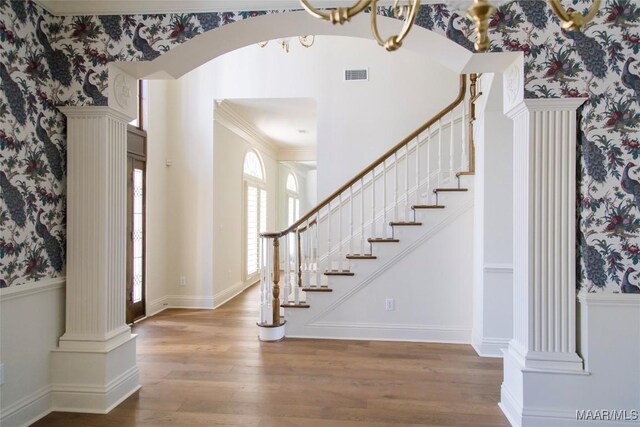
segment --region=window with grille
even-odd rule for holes
[[[266,231],[267,217],[267,193],[264,183],[264,172],[262,163],[257,153],[253,151],[249,151],[245,156],[243,169],[244,175],[245,201],[244,199],[245,209],[245,278],[248,280],[257,275],[260,266],[259,233]]]
[[[287,207],[288,225],[293,224],[300,216],[300,203],[298,195],[298,186],[296,177],[293,173],[289,173],[287,177],[286,183],[287,197]]]

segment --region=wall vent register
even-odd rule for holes
[[[368,81],[368,69],[350,69],[344,71],[344,80],[347,81]]]

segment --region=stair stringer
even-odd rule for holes
[[[285,316],[287,320],[287,336],[305,338],[379,339],[388,340],[446,342],[471,342],[471,313],[466,323],[450,325],[426,324],[417,325],[399,322],[346,322],[332,320],[332,314],[338,311],[361,292],[373,286],[380,285],[378,278],[432,240],[437,238],[443,231],[461,221],[466,221],[468,228],[472,227],[473,194],[469,192],[465,194],[452,194],[440,195],[447,208],[437,212],[418,212],[418,219],[424,223],[419,234],[414,226],[410,230],[399,226],[395,235],[401,239],[399,244],[376,244],[372,252],[379,257],[375,260],[361,260],[352,262],[353,277],[327,277],[327,282],[334,292],[321,294],[306,292],[306,300],[311,306],[307,309],[285,309]],[[472,276],[469,272],[469,283],[466,284],[469,307],[472,290]],[[472,261],[470,256],[466,267],[471,271]],[[392,295],[394,283],[387,284]],[[469,228],[468,232],[469,246],[472,234]],[[384,301],[380,300],[380,309],[382,312]]]

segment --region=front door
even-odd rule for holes
[[[127,175],[128,179],[127,198],[127,272],[126,295],[126,322],[130,324],[146,315],[145,306],[146,285],[145,244],[145,218],[146,214],[145,193],[146,188],[145,147],[141,149],[140,145],[146,146],[146,134],[136,129],[134,133],[130,128],[129,135],[129,152],[127,158]]]

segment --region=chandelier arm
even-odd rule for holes
[[[420,0],[412,0],[412,4],[408,14],[405,19],[403,27],[399,34],[394,36],[389,37],[386,41],[382,38],[377,27],[377,15],[376,11],[377,0],[372,0],[371,23],[371,29],[377,43],[389,51],[394,51],[401,47],[403,40],[408,34],[412,27],[418,12],[420,5]]]
[[[358,0],[356,4],[348,8],[339,7],[328,12],[329,13],[318,10],[310,4],[308,0],[299,0],[304,9],[313,16],[317,18],[332,22],[334,24],[338,23],[343,24],[368,7],[372,2],[372,0]]]
[[[315,39],[315,36],[313,35],[310,36],[308,35],[304,36],[299,36],[299,41],[301,45],[307,48],[311,47],[314,43]],[[309,37],[311,41],[310,42],[306,42],[307,37],[308,39]]]

